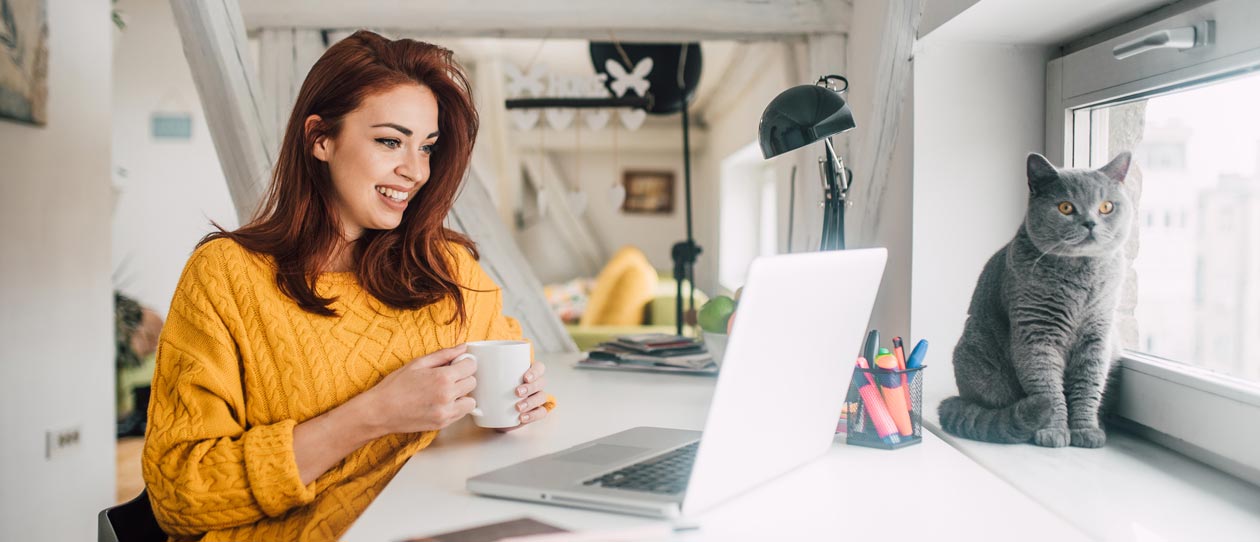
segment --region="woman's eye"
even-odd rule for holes
[[[1114,203],[1110,201],[1103,201],[1098,210],[1103,214],[1110,214],[1114,209]]]
[[[1065,215],[1071,215],[1074,211],[1074,206],[1069,202],[1064,202],[1058,203],[1058,209],[1061,213]]]
[[[397,139],[389,138],[377,138],[376,141],[381,144],[391,149],[397,149],[401,145],[401,141]]]
[[[427,145],[422,145],[419,149],[423,152],[430,155],[432,154],[437,144],[429,144]]]

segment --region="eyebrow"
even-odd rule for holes
[[[396,130],[407,136],[411,136],[413,134],[412,130],[400,125],[393,123],[383,123],[372,125],[372,127],[388,127]],[[433,138],[439,136],[439,131],[435,131],[427,135],[425,139]]]

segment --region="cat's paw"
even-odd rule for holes
[[[1040,446],[1047,447],[1067,447],[1071,441],[1071,435],[1066,428],[1048,428],[1035,431],[1033,438],[1033,443]]]
[[[1070,433],[1071,435],[1070,442],[1071,446],[1087,448],[1098,448],[1104,446],[1106,439],[1106,433],[1100,428],[1083,428],[1079,429],[1071,429]]]

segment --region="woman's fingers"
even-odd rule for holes
[[[534,381],[519,385],[515,390],[518,397],[527,397],[535,394],[541,391],[545,388],[546,382],[546,378],[540,378]]]
[[[531,365],[530,369],[524,374],[523,379],[525,383],[531,383],[541,378],[546,370],[545,364],[540,361],[534,361]]]
[[[546,402],[547,398],[546,394],[540,391],[531,395],[522,401],[517,402],[516,407],[519,412],[529,412],[541,406]]]
[[[548,412],[546,408],[539,407],[522,414],[520,417],[522,424],[526,424],[535,422],[547,416]]]

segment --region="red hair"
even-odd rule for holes
[[[359,107],[365,98],[404,84],[420,84],[431,90],[439,106],[438,129],[442,137],[430,156],[430,178],[406,208],[399,227],[389,230],[366,230],[353,247],[354,274],[364,289],[382,302],[397,309],[418,309],[448,297],[453,298],[461,324],[467,318],[452,251],[462,246],[478,258],[474,243],[466,236],[443,226],[469,164],[479,122],[466,76],[447,48],[408,39],[390,40],[372,32],[359,31],[330,47],[311,69],[302,86],[286,129],[268,191],[250,223],[232,232],[220,229],[206,236],[199,245],[220,237],[230,238],[251,251],[272,256],[277,267],[276,280],[280,289],[306,311],[327,316],[337,315],[329,306],[336,298],[321,298],[314,292],[315,281],[341,238],[342,227],[334,206],[335,194],[328,165],[313,156],[313,144],[321,137],[336,138],[344,116]],[[322,119],[309,133],[304,125],[310,114]]]

